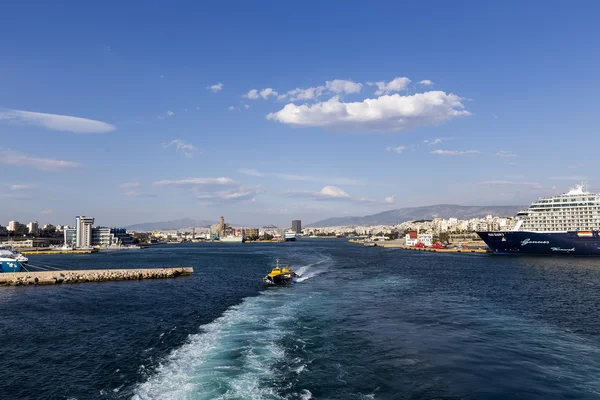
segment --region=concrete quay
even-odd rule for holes
[[[25,255],[42,255],[65,254],[89,254],[94,253],[99,251],[96,249],[84,249],[64,250],[60,250],[44,249],[42,250],[24,250],[19,252]]]
[[[193,267],[181,267],[177,268],[130,269],[79,270],[44,271],[36,272],[0,273],[0,285],[9,286],[34,285],[51,285],[65,283],[100,282],[107,281],[129,280],[156,279],[174,278],[180,276],[190,275],[193,271]]]

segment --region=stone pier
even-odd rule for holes
[[[32,285],[71,283],[112,281],[125,280],[157,279],[174,278],[179,276],[190,275],[193,271],[193,267],[181,267],[177,268],[130,269],[79,270],[44,271],[36,272],[0,273],[0,285],[9,286]]]

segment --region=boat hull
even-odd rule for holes
[[[1,260],[0,261],[0,273],[2,273],[21,272],[22,268],[22,264],[19,262],[15,260],[9,260],[3,259]]]
[[[518,231],[499,231],[497,232],[476,232],[480,237],[488,246],[494,254],[557,255],[567,255],[600,256],[600,232],[586,232],[585,236],[581,236],[582,233],[574,232],[553,232],[549,233]]]

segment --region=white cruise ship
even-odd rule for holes
[[[562,254],[585,255],[600,255],[600,194],[586,192],[584,185],[578,185],[567,193],[550,197],[543,197],[532,203],[528,209],[517,214],[517,222],[511,231],[481,232],[476,232],[495,253],[512,254]]]

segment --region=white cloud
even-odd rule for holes
[[[398,154],[402,153],[402,151],[406,149],[406,146],[400,145],[401,146],[394,147],[388,146],[386,147],[386,151],[393,151],[397,153]]]
[[[256,176],[259,177],[264,175],[258,171],[254,169],[239,169],[238,171],[241,173],[252,176]]]
[[[379,88],[375,93],[375,95],[380,95],[392,93],[401,91],[406,89],[408,85],[411,81],[408,77],[398,77],[393,80],[389,82],[382,81],[376,82],[369,82],[368,85],[375,85]]]
[[[418,83],[422,85],[428,85],[426,86],[433,85],[433,82],[430,80],[423,80]]]
[[[215,93],[216,93],[222,90],[224,85],[222,84],[224,83],[219,82],[219,83],[209,86],[208,89],[209,89]]]
[[[34,188],[34,186],[33,185],[21,184],[13,184],[12,186],[11,184],[10,190],[15,191],[19,191],[30,190]]]
[[[207,186],[211,185],[214,186],[233,185],[236,183],[232,179],[224,177],[219,177],[217,178],[190,178],[179,180],[165,180],[154,182],[152,186],[171,186],[182,187]]]
[[[119,185],[120,188],[125,189],[130,189],[137,188],[141,186],[140,182],[134,181],[136,182],[130,182]]]
[[[267,115],[267,119],[298,126],[365,128],[383,131],[401,131],[425,125],[435,125],[462,116],[471,115],[464,107],[459,96],[439,91],[432,91],[408,96],[402,96],[398,94],[382,96],[374,99],[366,99],[361,102],[353,102],[349,103],[341,102],[339,97],[334,97],[327,101],[309,105],[303,105],[287,104],[283,109]]]
[[[243,97],[254,100],[259,98],[259,93],[257,89],[252,89],[245,95]]]
[[[312,87],[305,89],[296,88],[296,89],[287,92],[290,101],[305,100],[312,100],[317,98],[321,96],[325,90],[325,86],[319,86],[317,87]]]
[[[427,140],[424,140],[424,143],[428,144],[428,146],[430,146],[438,144],[442,142],[442,139],[438,138],[435,139],[431,141]]]
[[[318,193],[323,196],[327,197],[340,198],[340,197],[344,198],[348,198],[350,197],[348,193],[341,189],[333,186],[324,186]]]
[[[167,144],[163,144],[163,147],[166,148],[173,146],[175,146],[177,153],[181,150],[186,158],[192,158],[193,156],[193,152],[197,151],[197,149],[194,145],[187,143],[180,139],[176,139],[171,141],[171,142]]]
[[[41,210],[40,213],[43,214],[52,214],[53,212],[53,210],[49,209],[43,209],[45,210]]]
[[[284,193],[288,196],[297,197],[301,197],[316,201],[335,201],[350,202],[360,204],[382,205],[394,202],[394,196],[388,196],[383,200],[379,200],[367,198],[355,198],[342,189],[337,187],[328,185],[324,187],[318,192],[302,191],[291,190]]]
[[[257,194],[262,193],[263,189],[259,187],[254,187],[248,188],[241,185],[231,189],[213,192],[201,192],[196,195],[196,198],[206,205],[221,205],[231,203],[254,201]]]
[[[9,109],[0,109],[0,121],[3,120],[14,123],[38,126],[52,130],[61,131],[65,131],[77,133],[106,133],[116,130],[115,126],[105,122],[83,118],[70,116],[26,111]]]
[[[126,192],[125,191],[124,195],[129,197],[146,198],[153,198],[157,197],[157,195],[152,193],[147,193],[134,190],[131,190]]]
[[[477,150],[467,150],[463,151],[449,150],[435,150],[431,152],[431,154],[444,155],[469,155],[478,154],[481,153]]]
[[[244,108],[247,109],[249,109],[251,106],[248,104],[244,104]]]
[[[29,195],[18,193],[0,193],[0,199],[7,199],[24,200],[28,200],[33,198]]]
[[[358,185],[363,183],[355,179],[345,178],[327,177],[323,176],[319,177],[291,174],[283,173],[279,173],[261,172],[254,169],[245,169],[243,168],[238,170],[240,173],[251,176],[260,177],[273,177],[288,181],[302,181],[322,183],[332,183],[340,185]]]
[[[541,183],[537,182],[525,182],[519,181],[499,180],[491,180],[493,181],[489,181],[481,182],[481,184],[486,185],[490,185],[513,186],[526,186],[537,189],[541,189],[543,187]]]
[[[237,109],[233,106],[230,106],[229,105],[228,110],[234,110]]]
[[[0,164],[35,168],[40,170],[55,171],[75,170],[84,166],[82,164],[75,162],[28,156],[8,149],[0,149]]]
[[[507,162],[507,165],[511,165],[512,166],[517,165],[517,162]]]
[[[516,153],[515,155],[514,153],[502,150],[501,150],[496,153],[497,156],[506,157],[510,158],[511,157],[516,157]]]
[[[166,115],[167,115],[167,117],[173,116],[175,114],[174,112],[169,110]]]
[[[275,91],[271,88],[265,88],[260,91],[259,94],[262,98],[266,100],[270,96],[278,96],[278,92]]]
[[[336,93],[348,93],[348,94],[361,92],[362,84],[358,83],[348,80],[336,79],[331,81],[326,81],[325,88],[331,92]]]
[[[569,175],[567,176],[553,176],[548,179],[553,180],[564,180],[568,181],[579,182],[584,181],[588,179],[586,176],[580,175]]]

